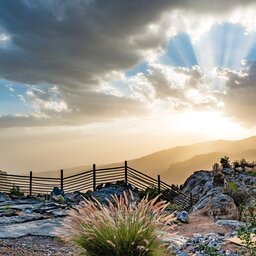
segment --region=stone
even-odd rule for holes
[[[252,186],[256,186],[256,177],[254,176],[246,176],[244,179],[244,183],[247,185]]]
[[[201,209],[212,200],[213,197],[222,192],[222,188],[218,187],[216,187],[208,191],[206,195],[201,198],[194,206],[193,204],[192,211],[195,211]]]
[[[241,226],[245,226],[245,223],[237,220],[217,220],[215,223],[218,225],[222,225],[237,229],[238,228],[243,227]]]
[[[204,189],[205,184],[212,179],[211,173],[208,171],[200,170],[202,171],[198,171],[193,174],[185,181],[182,191],[184,194],[188,194],[192,193],[193,198],[195,198],[200,199],[202,196],[202,192]],[[209,186],[209,183],[208,184]]]
[[[51,193],[51,196],[54,196],[63,195],[64,193],[62,190],[57,187],[54,187]]]
[[[5,217],[1,217],[0,220],[0,228],[1,226],[1,225],[12,224],[28,222],[36,220],[46,219],[45,218],[43,215],[39,214],[24,214],[17,216]]]
[[[187,211],[180,211],[182,212],[177,212],[176,214],[176,218],[177,220],[182,222],[183,223],[188,223],[189,221],[189,216]]]
[[[37,236],[47,236],[54,237],[56,233],[56,229],[61,227],[61,219],[56,218],[54,219],[49,219],[39,220],[22,223],[6,225],[0,226],[1,230],[0,234],[0,238],[18,238],[24,236],[32,235]]]
[[[52,195],[52,197],[51,197],[53,201],[58,202],[58,203],[63,204],[65,201],[64,197],[60,194],[58,195]]]
[[[234,169],[232,168],[223,168],[222,173],[226,175],[232,175],[234,171]]]
[[[53,210],[49,210],[45,212],[48,213],[54,216],[55,217],[66,217],[68,215],[66,211],[61,209],[51,209]]]
[[[64,196],[65,202],[70,203],[68,202],[75,203],[79,203],[82,197],[81,198],[81,193],[78,191],[77,191],[73,193],[66,193]]]
[[[203,196],[210,190],[214,187],[213,184],[212,180],[208,180],[205,184],[203,188],[202,195]]]
[[[227,195],[223,194],[217,194],[210,200],[206,200],[204,205],[203,206],[200,210],[194,211],[200,214],[215,218],[216,219],[238,219],[239,213],[239,212],[234,202],[233,198]]]
[[[0,201],[1,203],[4,202],[12,200],[10,198],[6,193],[0,192]]]
[[[179,252],[175,255],[180,256],[188,256],[188,254],[184,252]]]
[[[189,238],[182,236],[173,236],[169,237],[165,237],[161,238],[162,241],[166,243],[169,243],[168,250],[174,252],[180,250],[185,247],[186,244],[189,239]]]

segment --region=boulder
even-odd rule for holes
[[[221,194],[213,195],[209,195],[205,197],[193,207],[195,212],[199,214],[206,215],[210,217],[212,217],[216,219],[234,219],[232,220],[238,219],[239,215],[239,212],[234,202],[233,198],[227,195],[220,193]]]
[[[12,200],[10,198],[6,193],[0,192],[0,202],[4,202]]]
[[[65,201],[64,197],[60,194],[61,195],[52,195],[52,197],[51,197],[53,201],[54,201],[60,204],[63,204]]]
[[[222,225],[233,228],[233,229],[237,229],[243,226],[245,226],[245,223],[243,222],[241,222],[237,220],[217,220],[215,223],[218,225]]]
[[[60,188],[56,187],[54,187],[51,193],[51,196],[55,196],[64,195],[63,189],[62,191]]]
[[[73,193],[66,193],[64,196],[65,202],[68,203],[79,203],[82,197],[80,192],[78,191],[77,191]]]
[[[207,183],[207,186],[210,190],[211,185],[210,185],[212,178],[211,172],[202,170],[200,171],[198,171],[193,174],[185,181],[182,191],[183,193],[188,194],[192,193],[192,197],[200,199],[202,196],[202,192],[203,192],[205,188],[205,184]]]
[[[182,212],[177,212],[176,214],[176,218],[177,220],[182,222],[183,223],[188,223],[189,221],[189,216],[187,211],[180,211]]]
[[[246,176],[244,179],[244,183],[247,185],[251,186],[255,186],[256,188],[256,177],[254,176]]]
[[[232,175],[234,173],[234,169],[232,168],[223,168],[222,173],[226,175]]]

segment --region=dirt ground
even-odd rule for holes
[[[71,246],[67,246],[63,243],[53,238],[48,237],[26,236],[21,238],[9,239],[0,239],[0,255],[3,256],[51,256],[49,255],[56,256],[68,256],[75,255],[74,250]]]
[[[27,236],[22,238],[10,239],[0,239],[0,255],[3,256],[51,256],[69,256],[76,255],[72,246],[68,246],[54,238],[46,237]],[[212,219],[208,217],[204,216],[199,216],[190,214],[190,222],[187,224],[181,224],[176,226],[173,230],[169,232],[169,237],[176,236],[193,237],[193,234],[199,233],[203,235],[211,233],[217,233],[223,235],[228,232],[232,232],[233,230],[224,226],[216,225]],[[241,248],[233,243],[227,242],[223,247],[224,251],[225,250],[239,251]]]

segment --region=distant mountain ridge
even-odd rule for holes
[[[190,145],[176,147],[160,151],[135,159],[129,160],[128,165],[143,172],[148,175],[155,177],[160,174],[162,179],[167,182],[176,184],[184,182],[187,177],[197,170],[206,169],[210,170],[212,166],[215,162],[219,162],[220,158],[225,155],[229,156],[232,161],[244,158],[250,161],[256,160],[256,136],[245,138],[246,139],[232,141],[224,140],[207,141]],[[88,170],[92,169],[92,166],[79,166],[81,167],[65,169],[64,172],[66,176]],[[51,177],[58,177],[60,171],[50,171],[46,172],[37,173],[37,175]],[[107,167],[123,165],[123,162],[101,165],[97,167]]]

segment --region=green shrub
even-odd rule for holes
[[[159,192],[158,194],[158,190],[157,188],[152,186],[153,187],[147,187],[144,191],[140,191],[139,194],[140,198],[144,198],[144,197],[148,196],[148,199],[152,199],[158,196]]]
[[[19,196],[24,196],[24,193],[20,191],[20,187],[17,185],[13,184],[13,186],[10,190],[10,192],[12,195]]]
[[[233,198],[234,201],[237,207],[241,206],[239,205],[244,205],[247,201],[249,195],[247,194],[249,193],[243,190],[238,189],[238,187],[235,182],[228,182],[225,187],[223,191],[224,194],[228,195]]]
[[[229,157],[225,156],[221,158],[220,162],[223,168],[230,168],[231,166],[230,162]]]
[[[232,164],[233,168],[237,168],[240,167],[240,164],[238,160],[235,160]]]
[[[254,166],[254,168],[250,170],[245,172],[246,175],[249,176],[256,176],[256,169]]]
[[[253,236],[256,237],[256,210],[255,206],[252,206],[247,209],[249,214],[247,217],[246,224],[246,225],[238,229],[238,237],[243,241],[243,245],[245,249],[248,256],[256,256],[256,241],[253,241]]]
[[[225,187],[223,191],[224,194],[228,195],[233,198],[234,202],[238,208],[239,212],[239,218],[241,219],[244,209],[245,206],[249,197],[250,197],[249,193],[247,191],[239,189],[236,183],[234,182],[228,182]]]
[[[77,210],[72,209],[65,222],[63,230],[59,230],[59,234],[65,239],[74,243],[83,249],[83,255],[90,256],[160,256],[169,255],[164,245],[158,237],[159,232],[159,227],[174,219],[172,215],[165,213],[165,208],[169,205],[162,201],[157,202],[158,197],[150,200],[144,198],[137,204],[130,202],[127,195],[124,192],[124,196],[113,196],[114,204],[107,199],[109,205],[104,205],[96,200],[93,202],[89,200],[85,200]],[[131,193],[131,198],[133,197]]]
[[[208,244],[206,243],[200,243],[198,246],[198,248],[199,252],[203,254],[203,255],[212,256],[224,256],[224,254],[221,254],[219,253],[217,248],[212,246],[208,246]]]
[[[170,212],[181,211],[183,210],[183,207],[179,205],[178,205],[175,203],[169,203],[166,209],[166,210]]]

